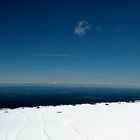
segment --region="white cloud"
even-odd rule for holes
[[[79,36],[82,37],[86,35],[88,31],[90,31],[92,29],[92,25],[86,21],[85,20],[81,20],[81,22],[80,20],[76,26],[75,31],[74,29],[74,34]]]

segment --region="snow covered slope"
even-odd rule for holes
[[[0,140],[140,140],[140,103],[123,103],[119,104],[117,103],[113,103],[106,105],[102,103],[102,104],[93,105],[89,105],[65,106],[48,107],[32,108],[26,108],[22,109],[22,108],[11,110],[10,109],[4,110],[4,109],[0,111]]]

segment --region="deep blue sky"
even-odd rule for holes
[[[139,0],[114,0],[110,1],[104,0],[48,0],[45,1],[41,0],[12,0],[6,1],[0,1],[0,83],[4,83],[47,82],[70,83],[102,83],[125,84],[140,84],[140,4]],[[81,27],[77,26],[81,23],[86,24]],[[75,32],[77,27],[81,32]],[[83,34],[83,28],[86,28]]]

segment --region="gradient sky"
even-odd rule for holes
[[[13,83],[40,82],[42,83],[47,82],[70,83],[102,83],[125,84],[140,84],[140,0],[130,0],[86,0],[33,0],[6,0],[4,1],[0,1],[0,83]]]

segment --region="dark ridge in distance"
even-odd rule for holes
[[[118,87],[83,87],[77,86],[73,87],[67,86],[18,86],[14,85],[16,86],[0,86],[0,108],[11,108],[26,107],[45,106],[52,105],[50,106],[65,105],[69,105],[84,104],[88,103],[89,104],[94,104],[104,102],[109,102],[107,103],[114,102],[134,102],[138,100],[140,100],[140,88],[136,88]]]

